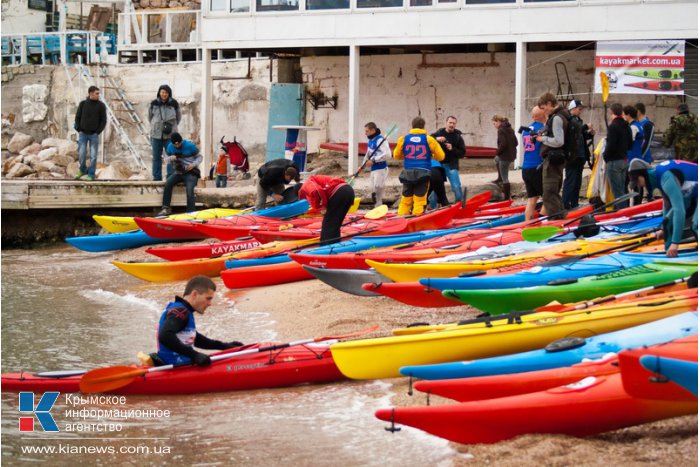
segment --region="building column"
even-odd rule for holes
[[[359,72],[360,66],[360,47],[352,44],[349,48],[349,77],[348,100],[348,175],[354,174],[358,166],[357,153],[358,155],[358,137],[357,137],[359,125],[359,86],[360,76]]]
[[[515,92],[514,103],[515,107],[514,111],[514,128],[517,129],[523,125],[523,115],[528,115],[529,115],[529,107],[525,101],[525,97],[527,93],[527,42],[518,41],[516,44],[515,69]],[[515,162],[515,168],[521,168],[523,161],[524,151],[523,144],[518,144],[518,155]],[[529,123],[528,117],[526,116],[524,121]]]
[[[200,123],[200,147],[203,158],[203,166],[201,170],[208,173],[208,169],[211,165],[213,156],[212,149],[213,104],[212,99],[211,55],[211,50],[203,47],[201,63],[202,68],[201,75],[201,100]]]

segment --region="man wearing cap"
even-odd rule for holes
[[[167,160],[174,166],[174,172],[166,179],[163,198],[163,205],[161,210],[156,216],[165,216],[170,215],[172,211],[170,207],[173,187],[180,182],[185,184],[187,200],[187,212],[191,212],[195,210],[195,196],[194,189],[200,177],[199,167],[203,159],[197,146],[193,143],[183,139],[179,133],[176,132],[171,135],[170,142],[166,147]]]
[[[569,209],[578,207],[579,203],[579,197],[582,181],[582,173],[585,165],[586,157],[586,140],[584,136],[584,128],[588,128],[584,123],[580,116],[581,112],[586,108],[580,100],[571,100],[566,109],[570,112],[569,125],[573,125],[573,132],[569,132],[576,135],[575,143],[577,150],[577,156],[571,160],[566,164],[562,198],[564,209]]]
[[[664,203],[663,212],[664,216],[663,229],[660,235],[665,239],[666,257],[677,257],[679,245],[683,238],[683,231],[686,223],[692,220],[692,229],[697,242],[698,234],[698,214],[697,210],[698,190],[698,167],[695,163],[679,160],[665,161],[654,168],[648,163],[640,159],[634,159],[629,165],[629,176],[633,184],[642,188],[646,187],[650,192],[658,188],[663,196]]]
[[[698,135],[697,130],[698,124],[698,120],[696,115],[690,112],[687,104],[681,103],[677,108],[677,115],[672,118],[670,126],[664,135],[664,147],[673,147],[675,151],[676,159],[689,161],[697,163],[698,149]]]

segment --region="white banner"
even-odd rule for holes
[[[609,41],[597,43],[596,55],[595,92],[601,94],[600,72],[607,73],[610,84],[610,94],[665,94],[682,95],[684,82],[684,50],[685,42],[681,40],[656,40],[652,41]]]

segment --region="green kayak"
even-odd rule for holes
[[[489,314],[500,314],[515,311],[531,310],[556,300],[560,303],[572,303],[620,293],[645,287],[661,284],[689,276],[698,270],[697,263],[685,263],[653,262],[614,272],[581,278],[551,282],[547,285],[506,289],[454,290],[443,290],[443,296],[469,304]]]
[[[652,79],[673,79],[678,80],[684,78],[684,71],[676,69],[646,69],[648,70],[631,71],[625,72],[625,74],[631,76],[642,77]]]

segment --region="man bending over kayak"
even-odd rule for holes
[[[210,357],[206,354],[196,351],[194,347],[212,350],[222,350],[242,346],[242,342],[234,341],[227,343],[211,339],[197,332],[195,322],[194,312],[204,315],[206,310],[212,303],[216,286],[209,277],[198,275],[189,280],[186,286],[183,297],[176,296],[174,301],[168,304],[159,321],[158,338],[158,352],[151,355],[156,365],[174,364],[179,365],[193,363],[200,366],[205,366],[211,364]]]

